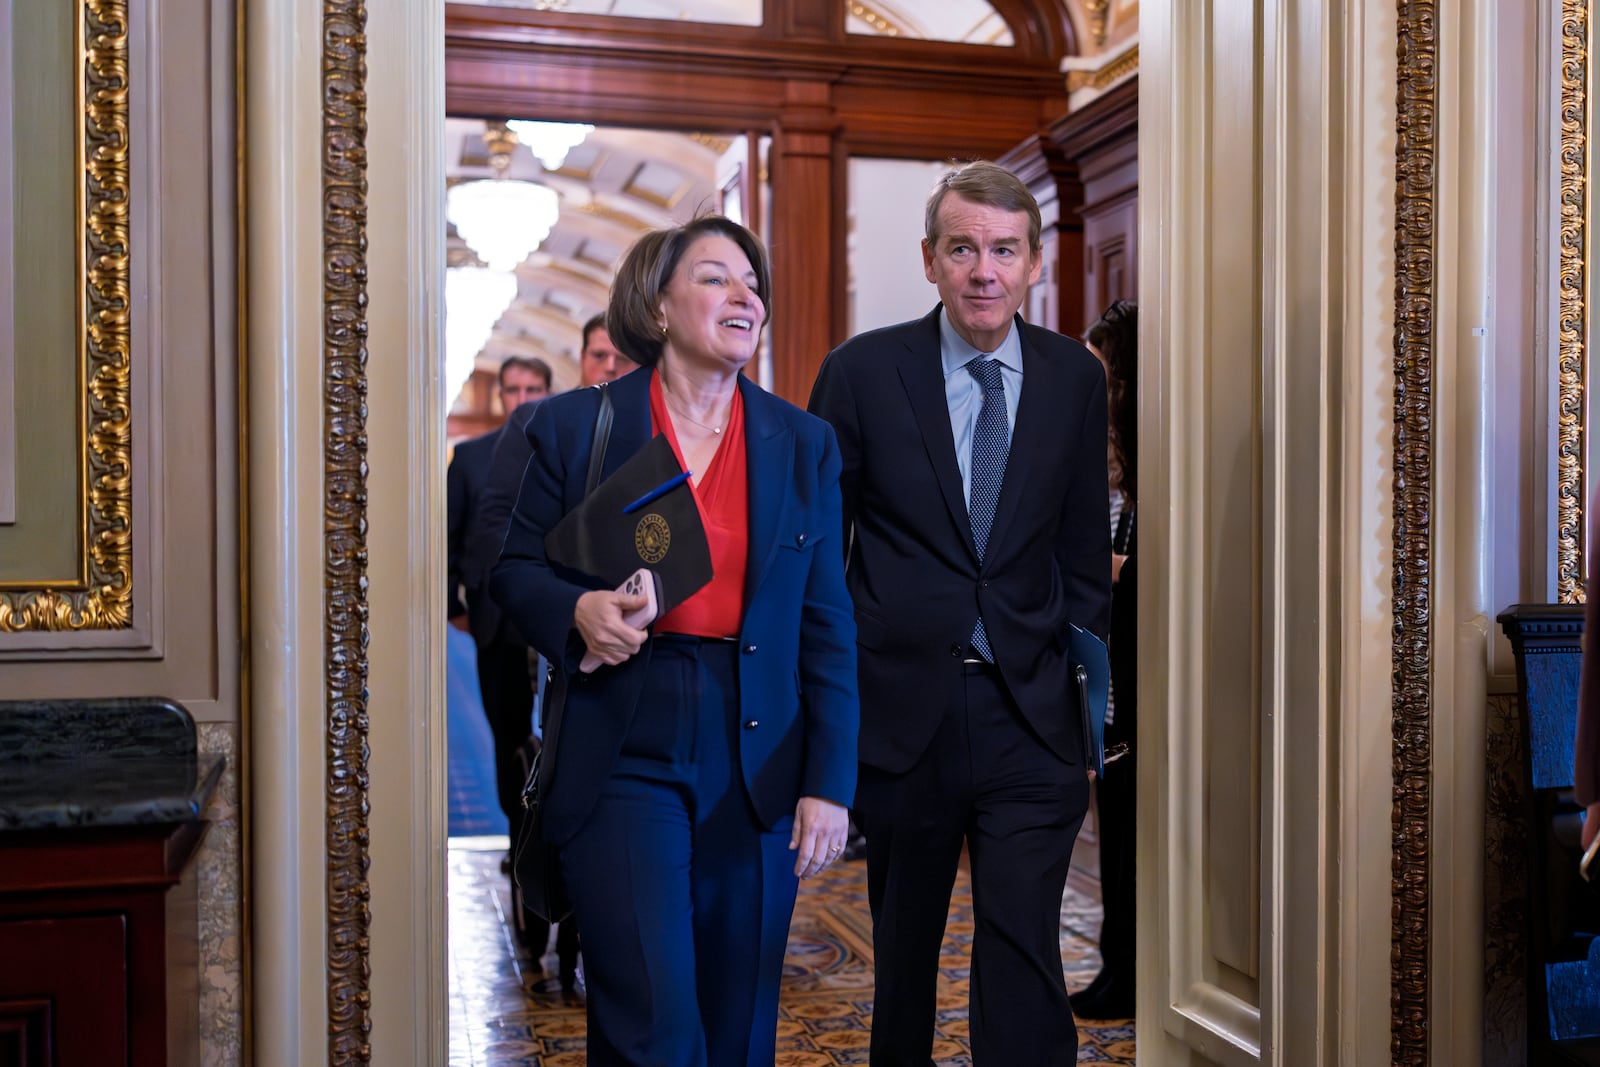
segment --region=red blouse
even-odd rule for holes
[[[741,627],[748,551],[748,486],[742,396],[735,387],[727,426],[707,471],[696,473],[689,483],[706,530],[714,576],[711,582],[656,622],[656,631],[718,638],[738,636]],[[667,409],[659,374],[651,374],[650,409],[654,432],[665,434],[682,468],[688,469]]]

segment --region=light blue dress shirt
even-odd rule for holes
[[[983,404],[983,388],[979,381],[965,365],[973,359],[985,354],[975,348],[959,335],[949,321],[946,311],[941,307],[939,314],[941,353],[947,403],[965,500],[970,504],[971,451],[974,429]],[[1023,372],[1019,332],[1013,319],[1008,335],[998,348],[987,355],[1000,362],[1007,409],[1008,427],[1014,436]]]

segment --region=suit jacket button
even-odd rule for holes
[[[743,649],[744,654],[748,655],[753,654],[757,651],[757,645],[753,644],[746,644]]]
[[[803,532],[796,535],[796,542],[797,546],[802,547],[804,546],[807,540],[807,535]]]
[[[754,719],[747,721],[743,724],[745,729],[756,729],[759,725],[759,721]]]
[[[952,657],[959,659],[963,657],[964,650],[962,645],[958,644],[953,644],[950,650]]]

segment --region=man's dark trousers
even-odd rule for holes
[[[1034,737],[993,666],[970,664],[963,669],[961,699],[953,702],[928,749],[907,773],[891,774],[863,765],[855,812],[866,838],[877,979],[870,1062],[876,1067],[926,1067],[931,1063],[938,963],[951,893],[964,841],[969,851],[976,920],[970,974],[972,1013],[970,1039],[976,1064],[1050,1065],[1074,1056],[1077,1045],[1060,963],[1059,908],[1070,864],[1070,850],[1087,808],[1088,785],[1081,768],[1068,765]],[[918,893],[895,892],[896,886],[918,885]]]

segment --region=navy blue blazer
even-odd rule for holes
[[[749,490],[749,546],[744,609],[739,638],[740,768],[758,817],[769,829],[791,814],[799,798],[810,795],[850,806],[856,785],[859,719],[854,618],[844,576],[839,450],[827,424],[741,378]],[[637,705],[652,645],[622,664],[582,675],[577,668],[585,647],[573,625],[576,601],[599,582],[551,563],[544,554],[544,536],[583,496],[600,392],[585,388],[545,400],[527,426],[532,453],[498,564],[491,575],[491,593],[515,626],[546,657],[563,668],[568,681],[563,708],[549,711],[545,742],[556,750],[540,782],[546,840],[561,845],[581,828],[619,754]],[[609,476],[652,438],[648,388],[653,371],[645,367],[610,384],[615,419],[601,476]]]
[[[1046,745],[1067,763],[1082,763],[1081,727],[1068,651],[1070,623],[1106,637],[1111,603],[1106,391],[1103,367],[1080,343],[1018,319],[1024,376],[1005,475],[984,558],[980,561],[973,541],[946,399],[937,308],[924,318],[859,335],[832,351],[819,371],[809,408],[835,427],[842,454],[843,517],[852,535],[849,580],[859,630],[863,763],[893,773],[904,772],[925,752],[952,700],[961,694],[961,664],[979,611],[1000,672],[1023,714]]]

